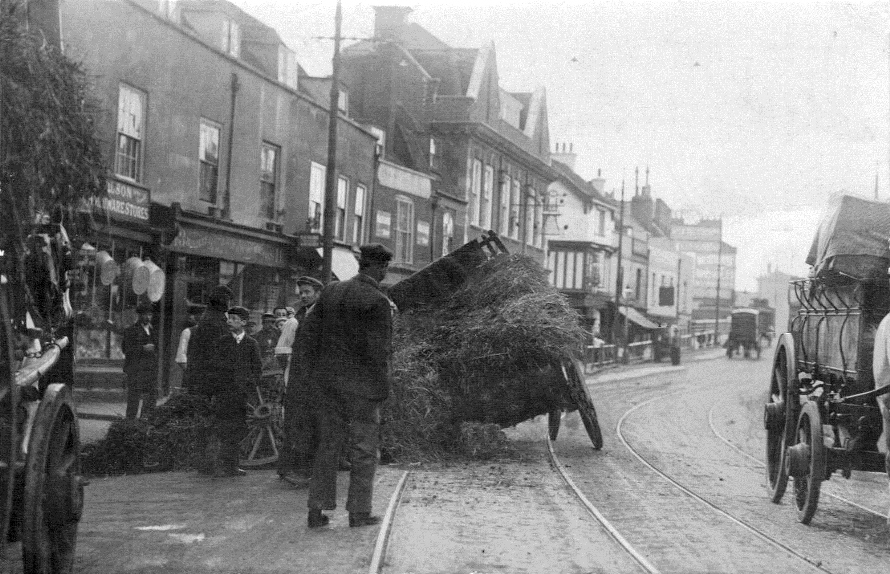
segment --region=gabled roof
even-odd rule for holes
[[[615,207],[616,203],[598,192],[596,190],[591,183],[586,181],[567,165],[557,160],[551,160],[552,166],[557,172],[563,181],[591,200],[595,200],[610,206]]]

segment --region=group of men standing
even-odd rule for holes
[[[308,527],[315,528],[327,525],[330,518],[323,512],[336,509],[336,476],[344,446],[348,447],[350,463],[350,483],[346,507],[351,527],[378,524],[379,518],[371,514],[374,478],[378,461],[381,405],[389,394],[393,306],[380,287],[393,254],[379,243],[360,247],[359,274],[351,279],[323,286],[319,280],[305,276],[297,280],[302,308],[281,327],[273,352],[285,370],[285,442],[280,449],[279,475],[298,485],[308,483]],[[210,294],[208,306],[196,327],[192,328],[187,343],[187,390],[209,397],[215,415],[210,445],[218,445],[218,452],[210,454],[199,472],[211,473],[216,477],[239,476],[246,473],[238,467],[239,443],[246,433],[245,409],[247,393],[259,383],[263,368],[263,348],[268,358],[272,337],[265,325],[258,333],[261,343],[245,331],[250,312],[242,307],[229,305],[233,294],[226,286],[218,286]],[[139,321],[124,334],[127,382],[135,389],[146,366],[135,359],[140,349],[154,353],[157,341],[147,342],[152,336],[150,308],[139,308]]]

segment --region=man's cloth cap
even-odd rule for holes
[[[270,319],[274,320],[276,318],[274,314],[272,313],[266,312],[262,314],[262,320]]]
[[[368,261],[380,263],[388,263],[393,257],[393,253],[384,246],[378,243],[377,243],[360,246],[359,250],[361,254],[361,259]]]
[[[218,285],[211,290],[210,297],[211,299],[220,300],[229,300],[233,297],[233,293],[230,288],[224,285]]]
[[[321,290],[324,286],[322,282],[315,278],[308,276],[302,276],[297,279],[296,283],[299,287],[299,285],[308,285],[313,287],[317,290]]]
[[[249,310],[243,307],[239,306],[235,306],[228,309],[227,314],[231,315],[235,315],[239,316],[243,320],[247,321],[250,315]]]

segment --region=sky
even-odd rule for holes
[[[414,10],[408,17],[448,44],[469,49],[495,44],[501,85],[508,91],[529,92],[540,86],[546,88],[551,144],[570,143],[578,158],[575,171],[589,180],[601,169],[608,191],[619,189],[624,178],[628,195],[633,193],[638,166],[642,185],[647,165],[653,194],[686,218],[723,216],[725,240],[738,248],[736,289],[752,290],[769,265],[801,276],[808,272],[804,260],[827,198],[840,192],[874,198],[877,176],[880,200],[890,200],[890,8],[887,3],[741,2],[566,2],[503,0],[452,0],[410,3],[378,0],[373,3],[343,2],[343,36],[361,38],[373,35],[374,5],[407,5]],[[319,37],[333,35],[334,1],[233,0],[247,12],[275,28],[310,75],[330,75],[333,42]]]

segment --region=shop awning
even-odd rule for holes
[[[619,312],[633,322],[639,326],[646,329],[657,329],[661,327],[647,318],[641,313],[632,307],[623,307],[619,307]]]
[[[342,281],[350,279],[358,274],[358,261],[353,251],[351,250],[335,246],[332,252],[331,270],[337,279]],[[317,251],[319,255],[323,255],[323,249],[318,247]]]

